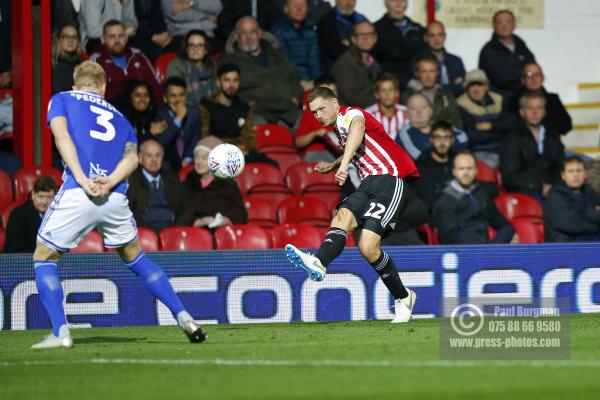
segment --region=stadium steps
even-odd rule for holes
[[[585,154],[592,157],[600,157],[600,82],[578,83],[578,98],[579,102],[565,105],[573,121],[573,128],[571,132],[562,138],[563,143],[568,150],[578,153]]]

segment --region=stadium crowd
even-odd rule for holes
[[[516,21],[512,11],[502,10],[489,17],[494,31],[479,52],[479,68],[467,72],[460,57],[445,48],[444,22],[434,21],[423,27],[405,15],[408,0],[382,0],[387,11],[378,21],[370,21],[355,10],[356,0],[336,0],[334,6],[323,0],[54,0],[53,5],[52,93],[71,90],[73,69],[86,58],[101,64],[108,76],[106,96],[130,121],[139,139],[140,167],[129,180],[129,201],[138,225],[157,233],[176,226],[204,227],[214,233],[224,226],[259,225],[268,230],[285,223],[311,223],[321,230],[326,226],[338,200],[354,188],[349,182],[340,191],[332,179],[317,177],[308,163],[337,158],[342,152],[330,128],[322,128],[308,109],[305,96],[316,86],[327,86],[336,92],[345,105],[363,107],[382,123],[389,135],[415,159],[422,177],[407,189],[411,205],[384,243],[390,245],[491,243],[598,240],[600,233],[600,195],[586,184],[586,164],[574,155],[567,158],[560,137],[571,131],[571,120],[558,95],[545,91],[543,69],[524,40],[515,34]],[[36,227],[59,183],[45,177],[31,183],[32,195],[2,203],[7,251],[32,251]],[[207,168],[207,155],[219,142],[238,145],[246,157],[246,172],[235,182],[216,179]],[[20,178],[18,162],[3,145],[0,166],[16,183]],[[7,44],[9,11],[1,8],[0,40]],[[0,87],[11,86],[10,62],[0,64]],[[59,155],[55,154],[55,168],[61,168]],[[3,109],[0,102],[0,129]]]

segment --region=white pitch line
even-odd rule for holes
[[[243,359],[116,359],[95,358],[82,360],[46,360],[14,361],[0,361],[0,367],[23,366],[92,364],[123,365],[198,365],[227,366],[263,366],[268,367],[272,366],[307,367],[347,367],[370,368],[399,367],[469,368],[484,367],[501,367],[568,368],[600,368],[600,360],[471,360],[375,360],[371,361],[365,360],[277,360]]]

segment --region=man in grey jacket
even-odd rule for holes
[[[181,36],[185,36],[190,30],[195,29],[203,30],[209,37],[214,37],[214,32],[217,26],[216,22],[219,14],[222,10],[222,5],[220,0],[161,0],[163,13],[169,34],[174,37]]]

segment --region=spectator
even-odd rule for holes
[[[469,151],[461,151],[455,155],[452,164],[452,171],[453,179],[442,192],[433,209],[433,219],[434,225],[439,231],[440,244],[482,244],[487,242],[488,236],[487,228],[492,227],[498,232],[491,243],[517,243],[519,239],[512,225],[501,215],[488,191],[474,182],[477,172],[475,156]]]
[[[328,0],[307,0],[308,12],[307,18],[313,21],[317,21],[327,13],[332,7]],[[282,14],[284,7],[287,0],[277,0],[277,6]]]
[[[431,144],[429,140],[432,126],[433,109],[429,100],[422,94],[418,93],[413,95],[408,99],[407,106],[407,112],[409,123],[400,132],[395,141],[407,151],[415,161],[422,153],[430,148]],[[455,137],[453,146],[451,148],[452,152],[468,148],[468,137],[466,133],[456,127],[452,127]]]
[[[31,196],[24,204],[17,207],[11,212],[6,229],[6,240],[4,250],[7,253],[26,253],[35,251],[37,233],[46,212],[56,193],[56,184],[52,178],[47,176],[39,177],[35,182]]]
[[[160,101],[162,94],[159,80],[151,62],[139,49],[128,46],[128,40],[123,23],[116,20],[111,20],[106,23],[103,29],[102,40],[102,49],[90,57],[90,60],[96,62],[102,66],[107,75],[107,82],[105,98],[110,101],[116,100],[123,90],[126,83],[131,80],[143,80],[147,81],[152,85],[154,97],[156,101]]]
[[[62,26],[66,24],[71,23],[77,24],[77,15],[80,11],[81,5],[81,0],[52,0],[52,27],[53,33],[56,33]]]
[[[510,10],[500,10],[493,15],[493,26],[494,32],[490,41],[485,44],[480,53],[479,62],[479,68],[485,71],[493,87],[505,98],[509,98],[514,93],[522,89],[520,78],[522,69],[524,64],[535,61],[534,56],[528,48],[524,41],[514,33],[516,22],[514,15]]]
[[[375,85],[375,93],[376,103],[365,109],[370,112],[383,126],[392,139],[396,139],[401,130],[408,124],[407,108],[399,103],[400,96],[399,85],[395,75],[388,73],[384,73],[377,81]]]
[[[218,21],[217,35],[220,41],[225,42],[236,29],[237,22],[244,16],[251,16],[257,21],[262,31],[270,31],[277,21],[281,18],[282,14],[281,10],[274,0],[222,0],[223,6],[223,10],[219,16]]]
[[[261,38],[262,32],[254,18],[250,17],[242,17],[236,25],[236,44],[234,52],[223,57],[222,63],[233,63],[239,65],[241,72],[241,77],[239,97],[250,105],[256,118],[254,122],[259,123],[266,121],[273,123],[281,121],[292,127],[300,116],[300,104],[303,93],[299,77],[292,63],[283,54]]]
[[[454,134],[451,125],[444,121],[440,121],[432,126],[431,130],[430,139],[431,148],[420,155],[416,162],[420,174],[420,178],[417,182],[417,192],[419,196],[426,204],[428,209],[432,210],[434,204],[437,199],[452,177],[451,154],[450,150],[454,142]]]
[[[546,100],[546,115],[542,123],[549,126],[562,135],[567,134],[572,128],[572,120],[566,109],[559,98],[558,94],[547,92],[543,85],[545,78],[541,66],[533,61],[524,65],[521,77],[521,81],[524,88],[509,99],[506,106],[508,111],[518,115],[519,109],[519,100],[522,95],[528,92],[533,92],[542,91]]]
[[[0,40],[3,44],[0,48],[0,88],[5,87],[12,87],[12,77],[11,70],[12,66],[11,37],[12,30],[11,17],[12,17],[11,10],[12,1],[0,1]]]
[[[132,46],[140,49],[150,60],[154,61],[163,53],[176,51],[180,45],[180,41],[176,40],[169,34],[161,7],[161,0],[134,0],[135,12],[138,22],[138,27],[135,35],[130,42]]]
[[[376,100],[373,91],[373,86],[382,73],[381,67],[372,55],[372,50],[377,40],[377,35],[373,25],[367,21],[363,21],[354,25],[352,29],[351,46],[336,60],[331,69],[330,73],[335,78],[338,83],[339,94],[343,102],[351,106],[356,106],[364,108],[373,104]]]
[[[328,12],[318,21],[317,28],[323,70],[328,70],[333,63],[337,60],[339,56],[347,50],[351,43],[352,28],[357,23],[366,20],[365,16],[355,11],[356,0],[335,0],[335,7]]]
[[[79,32],[77,24],[72,22],[63,25],[57,30],[54,36],[52,55],[52,94],[60,92],[73,90],[73,73],[76,66],[83,62],[81,54],[81,44],[79,38]]]
[[[535,197],[541,201],[548,195],[551,186],[559,182],[564,154],[564,149],[559,136],[551,127],[543,125],[542,121],[546,113],[545,108],[545,98],[543,94],[534,92],[524,94],[520,101],[520,113],[521,119],[503,140],[500,156],[500,165],[504,186],[510,191],[521,192]]]
[[[439,65],[439,72],[438,82],[444,87],[448,89],[457,97],[461,95],[464,90],[463,85],[466,72],[461,58],[453,54],[448,53],[444,48],[446,37],[445,27],[440,21],[433,21],[428,24],[424,37],[427,48],[423,54],[436,58]]]
[[[382,65],[384,71],[395,74],[399,82],[400,87],[403,91],[409,81],[413,76],[413,60],[426,47],[423,41],[424,29],[420,24],[413,21],[405,15],[408,4],[408,0],[385,0],[385,5],[388,12],[374,24],[379,36],[379,40],[375,53],[377,59]]]
[[[316,26],[312,20],[307,19],[307,0],[287,0],[284,7],[285,15],[275,25],[272,29],[272,32],[279,41],[279,49],[289,57],[296,67],[302,81],[301,82],[303,88],[308,89],[312,87],[314,79],[321,75],[321,64],[319,47]]]
[[[138,226],[149,228],[158,233],[166,227],[184,225],[185,209],[184,198],[182,194],[182,188],[177,175],[162,168],[164,153],[162,146],[156,140],[148,139],[141,143],[139,150],[139,159],[140,165],[134,173],[128,178],[129,186],[127,193],[128,200]]]
[[[133,0],[98,0],[90,1],[83,0],[80,4],[79,21],[81,40],[85,44],[86,52],[90,54],[101,50],[102,39],[106,33],[106,27],[109,22],[116,20],[121,22],[126,38],[134,37],[138,24],[135,14],[135,10]]]
[[[247,220],[247,213],[238,187],[235,181],[215,178],[208,169],[208,155],[213,147],[223,142],[213,137],[208,137],[201,140],[194,150],[194,169],[188,174],[184,183],[184,193],[187,204],[189,217],[194,227],[202,227],[215,228],[219,226],[230,224],[245,224]]]
[[[469,137],[470,147],[477,159],[483,161],[492,168],[496,168],[499,164],[499,153],[503,137],[512,127],[514,123],[514,116],[502,111],[503,105],[502,95],[490,91],[488,78],[483,70],[477,69],[469,72],[466,77],[465,85],[466,91],[457,101],[463,118],[465,130]]]
[[[169,64],[166,73],[167,78],[175,76],[182,78],[186,81],[187,89],[187,99],[188,105],[198,108],[202,99],[216,92],[216,87],[215,78],[216,66],[214,61],[210,55],[210,44],[207,35],[202,31],[194,29],[189,31],[182,42],[181,47],[177,55]]]
[[[177,77],[171,77],[166,80],[164,85],[165,91],[163,104],[161,104],[158,110],[155,122],[166,121],[167,127],[162,133],[153,137],[163,146],[165,154],[165,163],[168,169],[177,172],[182,167],[186,166],[192,162],[193,150],[200,138],[201,128],[200,114],[197,108],[188,106],[186,102],[186,85],[184,79]]]
[[[202,30],[211,38],[215,36],[214,33],[217,26],[217,19],[222,10],[222,5],[220,0],[203,0],[199,1],[185,0],[161,0],[163,13],[167,27],[168,33],[173,37],[184,37],[191,30]]]
[[[277,162],[260,153],[255,150],[255,140],[253,126],[253,118],[249,106],[237,96],[240,83],[240,68],[234,64],[222,64],[217,71],[217,91],[213,96],[203,99],[200,108],[202,124],[202,137],[214,136],[225,142],[238,146],[244,154],[246,163],[255,162],[264,162],[278,167]]]
[[[125,116],[131,124],[136,132],[137,138],[140,143],[145,140],[154,137],[163,133],[168,126],[166,120],[155,121],[156,118],[157,106],[153,99],[152,88],[148,82],[135,80],[136,81],[129,81],[126,88],[123,93],[124,99],[120,101],[121,106],[120,108]]]
[[[430,57],[423,57],[418,60],[416,64],[416,79],[411,80],[403,94],[405,102],[412,94],[419,93],[425,95],[433,106],[434,111],[433,120],[436,122],[441,120],[445,120],[449,122],[454,126],[462,129],[462,120],[459,109],[454,96],[450,90],[438,84],[439,68],[437,59]]]
[[[544,205],[544,233],[546,242],[565,242],[600,241],[600,195],[587,184],[587,166],[579,157],[569,157],[564,161],[561,173],[562,181],[551,188]]]
[[[332,162],[341,154],[341,148],[338,140],[333,131],[333,126],[323,127],[311,112],[305,100],[304,110],[300,119],[294,142],[297,147],[303,152],[303,160],[309,162],[317,162],[321,161]],[[315,82],[315,87],[323,86],[332,90],[336,95],[338,94],[337,85],[335,79],[327,74],[318,78]]]

